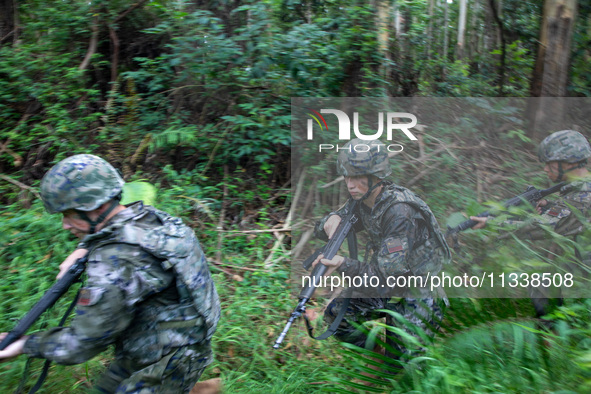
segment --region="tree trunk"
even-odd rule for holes
[[[0,45],[11,41],[11,38],[16,39],[15,22],[15,17],[16,13],[15,6],[15,0],[0,0]]]
[[[429,61],[431,58],[431,48],[432,36],[434,20],[434,8],[435,0],[429,0],[428,9],[429,23],[428,23],[426,39],[427,40],[426,51],[426,56]]]
[[[470,26],[471,30],[468,36],[468,50],[467,57],[472,58],[479,53],[480,32],[481,32],[479,20],[479,15],[480,7],[479,0],[474,0],[472,8],[472,17]],[[474,65],[477,62],[473,62]],[[474,67],[478,68],[477,66]]]
[[[494,0],[489,0],[490,9],[491,9],[493,17],[497,25],[498,29],[498,38],[500,42],[501,50],[499,72],[498,81],[499,91],[499,95],[502,96],[504,95],[504,89],[506,61],[506,44],[503,23],[501,19],[501,14],[497,5]]]
[[[552,3],[551,14],[544,18],[546,37],[546,47],[540,96],[548,96],[561,97],[566,96],[566,87],[568,79],[568,69],[570,58],[571,43],[576,14],[577,0],[547,0],[546,3]]]
[[[488,0],[484,0],[485,20],[484,26],[483,49],[483,53],[490,53],[493,49],[497,48],[498,38],[497,25],[494,19],[493,11]]]
[[[503,0],[497,0],[496,3],[496,9],[494,9],[494,13],[493,16],[496,15],[496,19],[502,20],[503,16],[502,9],[503,11]],[[501,43],[503,39],[502,36],[503,32],[499,29],[497,31],[496,43]]]
[[[376,5],[377,11],[377,22],[376,20],[378,37],[379,49],[385,59],[392,60],[389,48],[389,44],[390,38],[389,34],[391,25],[390,24],[391,6],[389,0],[378,0]],[[387,65],[391,62],[385,62],[381,66],[380,75],[385,76],[388,74]]]
[[[573,31],[575,23],[577,7],[577,0],[545,0],[542,24],[540,31],[540,42],[530,91],[532,97],[565,97],[567,93],[568,72]],[[535,139],[562,126],[563,105],[561,100],[532,100],[528,109],[529,121],[528,137]]]
[[[456,51],[456,58],[461,60],[464,56],[465,36],[466,25],[467,5],[467,0],[460,0],[459,3],[460,11],[458,25],[458,31]]]
[[[397,38],[399,37],[401,32],[402,26],[402,18],[398,7],[395,3],[394,16],[394,24],[395,34]]]
[[[443,56],[444,62],[448,61],[447,54],[448,56],[449,37],[448,28],[448,11],[449,7],[447,2],[448,1],[444,0],[444,31],[443,52]]]

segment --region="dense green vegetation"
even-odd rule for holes
[[[587,392],[591,390],[591,306],[588,300],[568,300],[547,318],[556,321],[552,332],[538,325],[528,299],[452,299],[441,332],[432,342],[408,344],[426,351],[406,364],[400,376],[371,372],[385,379],[372,380],[362,374],[371,362],[360,349],[350,350],[335,341],[309,341],[302,322],[293,327],[281,351],[270,348],[296,301],[291,292],[290,251],[299,239],[294,237],[312,226],[311,220],[291,223],[288,215],[293,197],[290,192],[302,175],[290,162],[290,97],[443,97],[486,96],[528,97],[533,89],[543,8],[542,1],[468,1],[466,38],[461,51],[457,44],[459,2],[416,0],[385,2],[318,0],[210,1],[144,0],[19,2],[12,15],[13,26],[6,32],[0,23],[0,264],[5,273],[0,290],[0,331],[7,331],[53,283],[59,264],[76,245],[60,227],[59,217],[46,214],[35,194],[42,176],[55,162],[74,153],[95,153],[121,169],[126,181],[147,180],[158,186],[157,207],[183,218],[194,228],[205,249],[222,301],[222,319],[214,340],[217,359],[202,378],[222,377],[226,392],[302,392],[347,390],[409,392]],[[443,226],[463,212],[471,214],[484,210],[483,201],[500,201],[524,190],[528,184],[547,185],[533,149],[541,137],[511,120],[511,113],[502,108],[480,124],[465,118],[452,125],[430,125],[420,144],[409,144],[393,162],[394,180],[424,196]],[[534,267],[541,259],[540,246],[509,238],[499,245],[495,229],[461,236],[462,251],[453,255],[457,265],[491,261],[513,267],[524,260]],[[572,34],[566,95],[583,98],[591,95],[590,41],[591,1],[580,0]],[[107,353],[81,366],[53,366],[41,393],[80,392],[96,377],[111,356]],[[0,392],[15,391],[26,359],[0,364]],[[335,169],[323,162],[308,169],[305,192],[309,194]],[[56,326],[74,293],[72,289],[35,328]],[[316,218],[335,208],[339,201],[327,200],[312,211]],[[500,5],[501,30],[489,5]],[[12,1],[0,1],[0,14],[8,14]],[[32,362],[32,376],[41,369],[41,360]],[[319,299],[312,307],[319,312],[325,303]],[[571,251],[568,240],[556,239]],[[380,322],[367,328],[378,332]]]

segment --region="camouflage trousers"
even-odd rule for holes
[[[414,331],[396,320],[389,314],[385,312],[380,312],[376,310],[390,310],[398,313],[412,325],[422,330],[427,335],[431,336],[437,331],[442,320],[447,300],[441,299],[425,298],[421,299],[407,298],[393,300],[386,298],[355,298],[351,299],[344,317],[334,336],[340,341],[350,343],[360,347],[366,347],[367,335],[355,326],[370,320],[375,320],[386,317],[386,325],[401,328],[421,341],[420,336]],[[402,338],[392,332],[388,332],[386,343],[391,348],[385,352],[387,356],[394,359],[401,359],[412,355],[413,351],[407,348]],[[344,298],[336,298],[327,306],[324,316],[325,323],[331,324],[338,314],[344,302]],[[416,352],[421,349],[412,349]]]
[[[206,367],[213,360],[210,343],[205,344],[201,343],[175,349],[155,363],[147,365],[138,365],[131,360],[123,358],[116,359],[99,379],[96,385],[91,389],[90,393],[142,394],[163,393],[188,393],[196,383]]]

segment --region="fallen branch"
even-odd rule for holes
[[[304,169],[298,181],[291,206],[282,229],[286,229],[291,228],[291,224],[293,216],[293,212],[296,206],[301,195],[304,182],[306,175],[306,170]],[[265,260],[264,263],[265,268],[268,269],[271,267],[271,262],[274,258],[274,254],[280,249],[287,254],[288,252],[284,250],[283,245],[283,241],[285,237],[285,232],[284,234],[279,235],[268,256]],[[281,256],[277,261],[281,260],[285,257]],[[273,229],[277,231],[281,229]]]
[[[406,187],[409,187],[413,185],[419,180],[432,171],[440,168],[436,166],[429,166],[424,169],[417,174],[414,178],[407,182],[405,184]]]
[[[153,134],[149,133],[143,139],[133,155],[130,160],[130,164],[135,165],[137,161],[139,156],[147,149],[152,139],[152,135]]]
[[[3,37],[1,38],[0,39],[0,43],[1,43],[17,31],[18,28],[16,28],[14,29]]]
[[[292,250],[292,257],[294,260],[297,259],[302,252],[304,247],[308,242],[312,236],[314,231],[314,229],[312,228],[305,231],[296,245]]]
[[[447,150],[449,154],[457,160],[460,160],[448,149],[452,147],[457,147],[454,145],[450,145],[449,147],[442,144],[443,145],[433,151],[423,156],[422,159],[411,157],[409,157],[409,160],[414,162],[418,162],[422,164],[430,159],[431,157],[436,155],[445,150]]]
[[[9,137],[4,143],[0,144],[0,154],[4,153],[5,152],[14,158],[14,165],[15,167],[19,167],[21,166],[23,162],[23,158],[17,153],[8,148],[9,143],[11,142]],[[20,119],[19,124],[26,120],[29,117],[26,113],[21,120]]]
[[[440,139],[433,136],[430,136],[430,138],[432,138],[439,142],[441,146],[440,148],[444,148],[453,158],[459,161],[459,158],[452,152],[450,148],[456,148],[456,145],[454,144],[450,144],[452,145],[448,146]],[[439,151],[439,147],[437,150],[429,154],[430,155],[435,154]]]
[[[327,188],[331,186],[344,180],[344,176],[339,176],[339,177],[332,181],[326,184],[319,186],[319,188]]]
[[[271,249],[271,251],[267,258],[265,259],[264,264],[264,265],[266,269],[270,269],[272,265],[271,266],[271,262],[272,260],[273,262],[275,253],[279,251],[280,250],[287,254],[288,253],[283,247],[283,241],[285,237],[285,233],[282,233],[277,239],[275,243]],[[282,260],[286,257],[282,256],[277,259],[275,259],[275,263]],[[286,226],[290,224],[286,222]]]
[[[223,190],[222,204],[217,230],[223,230],[223,226],[225,218],[228,193],[227,183],[229,170],[227,164],[224,164]],[[218,235],[218,239],[216,255],[217,260],[221,261],[222,257],[223,236],[223,232],[219,231]]]
[[[207,261],[217,266],[220,266],[233,268],[241,270],[253,271],[254,272],[262,271],[262,269],[256,269],[247,267],[243,267],[227,264],[217,260],[209,259]]]
[[[422,135],[418,135],[417,140],[418,138],[419,150],[419,155],[418,160],[422,162],[424,158],[425,154],[425,146]]]
[[[293,228],[287,228],[283,227],[285,228],[273,229],[249,230],[224,230],[216,229],[216,231],[228,233],[231,233],[235,235],[250,234],[254,233],[283,232],[291,232]]]
[[[33,194],[38,198],[41,199],[41,197],[39,193],[33,188],[22,183],[7,176],[3,174],[0,174],[0,179],[2,179],[19,187],[24,190],[30,191]]]
[[[232,277],[235,275],[235,274],[221,267],[217,264],[214,264],[215,268],[216,269],[217,269]]]

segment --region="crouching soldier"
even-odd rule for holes
[[[197,381],[205,368],[212,361],[211,340],[220,315],[220,303],[203,252],[193,231],[179,219],[140,202],[124,205],[119,203],[124,182],[113,166],[97,156],[84,154],[70,157],[58,163],[41,180],[41,195],[46,209],[51,213],[63,213],[63,227],[82,240],[74,256],[88,253],[85,285],[80,291],[75,315],[69,327],[56,328],[21,338],[0,352],[0,358],[10,358],[22,353],[55,361],[61,364],[79,364],[95,356],[112,344],[115,348],[115,359],[95,385],[94,391],[104,393],[188,393]]]
[[[336,319],[342,306],[348,304],[344,317],[335,334],[338,339],[362,347],[366,345],[366,335],[354,325],[385,316],[389,319],[389,325],[396,325],[391,316],[377,310],[390,310],[396,312],[427,333],[437,329],[443,317],[443,309],[447,300],[443,292],[431,291],[425,286],[394,288],[397,279],[412,277],[420,279],[439,273],[443,264],[450,261],[450,251],[434,216],[427,204],[410,190],[391,182],[387,179],[391,173],[385,145],[379,141],[363,141],[355,138],[339,151],[337,166],[338,173],[344,176],[346,186],[351,198],[356,201],[356,215],[360,220],[354,225],[355,231],[366,231],[369,239],[364,261],[337,255],[329,261],[321,255],[313,264],[321,263],[328,266],[327,275],[335,271],[349,277],[368,277],[370,283],[377,283],[376,288],[349,301],[344,298],[336,298],[326,307],[325,320],[331,323]],[[325,240],[333,235],[343,217],[347,216],[350,204],[330,214],[321,220],[316,227],[316,236]],[[401,342],[391,343],[396,351],[388,355],[394,359],[411,353]],[[411,336],[417,334],[411,330]]]

